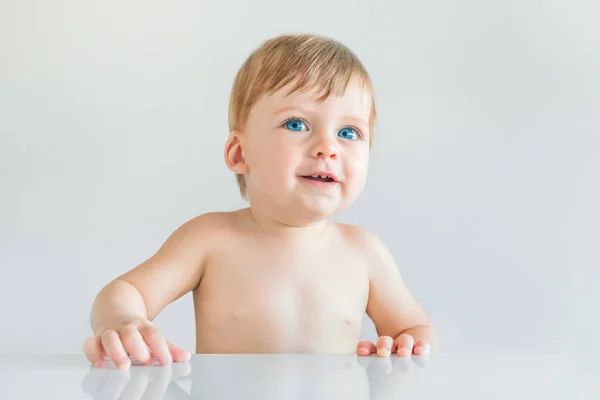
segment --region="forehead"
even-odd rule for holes
[[[325,93],[318,85],[302,88],[291,92],[295,84],[291,83],[272,93],[268,93],[262,96],[256,104],[257,111],[274,112],[278,109],[300,107],[322,110],[328,113],[335,114],[342,114],[359,116],[368,121],[371,108],[371,96],[369,91],[356,78],[349,82],[343,93],[330,93],[327,97],[323,98]]]

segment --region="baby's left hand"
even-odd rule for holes
[[[389,336],[380,336],[376,345],[369,341],[361,341],[357,347],[357,354],[360,356],[368,356],[374,353],[381,357],[389,357],[394,353],[401,357],[409,357],[413,354],[420,356],[429,354],[430,350],[429,343],[423,340],[420,340],[416,342],[412,336],[408,334],[402,334],[396,338],[396,340]]]

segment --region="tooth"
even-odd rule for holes
[[[328,178],[324,175],[319,176],[323,179],[324,179]]]
[[[312,175],[313,178],[317,178],[320,176],[318,175]]]

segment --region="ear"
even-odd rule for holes
[[[225,146],[224,156],[227,167],[232,171],[238,174],[244,174],[248,172],[248,166],[245,161],[243,153],[242,145],[240,139],[241,133],[237,131],[232,131],[229,136]]]

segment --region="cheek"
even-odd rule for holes
[[[291,173],[293,173],[297,164],[297,156],[293,146],[288,145],[279,141],[270,141],[266,140],[261,143],[248,148],[250,155],[247,159],[249,170],[250,179],[252,179],[255,184],[263,189],[285,186],[284,182],[288,180]]]
[[[368,150],[360,149],[359,151],[355,151],[349,158],[348,156],[348,161],[345,167],[348,177],[361,183],[366,177],[368,169],[369,158],[369,154]]]
[[[353,199],[359,195],[365,187],[368,169],[368,162],[369,160],[368,153],[364,154],[360,153],[361,154],[355,154],[355,157],[348,161],[348,162],[345,166],[345,174],[348,181],[347,185],[343,188],[344,196]]]
[[[284,171],[289,170],[296,160],[296,153],[293,148],[294,147],[278,142],[274,142],[270,143],[266,143],[262,146],[254,150],[253,159],[253,164],[261,170],[265,170],[271,173],[276,173],[279,171]]]

